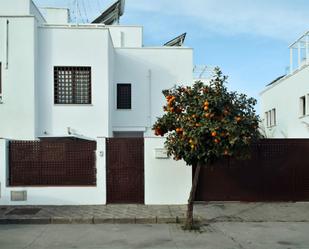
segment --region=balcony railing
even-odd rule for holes
[[[194,81],[200,80],[202,81],[206,81],[210,79],[212,75],[213,71],[215,67],[211,66],[203,65],[195,65],[193,69],[193,77]]]

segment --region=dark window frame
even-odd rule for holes
[[[306,104],[306,96],[302,96],[301,98],[300,96],[300,109],[301,107],[300,111],[300,115],[301,117],[306,116],[307,111],[306,108],[307,107]]]
[[[117,110],[132,110],[132,84],[128,83],[118,83],[117,86]]]
[[[59,105],[87,105],[92,104],[92,72],[91,67],[87,66],[54,66],[54,104]]]

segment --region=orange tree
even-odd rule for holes
[[[223,75],[220,69],[216,67],[212,78],[207,85],[200,81],[195,82],[192,86],[184,87],[182,86],[163,91],[164,96],[166,97],[167,103],[164,107],[164,115],[157,120],[153,127],[157,136],[166,136],[166,140],[165,145],[167,149],[169,156],[173,156],[174,160],[183,160],[189,165],[196,167],[189,199],[188,204],[186,227],[188,229],[192,229],[193,221],[193,203],[201,167],[210,165],[221,158],[231,156],[238,158],[244,158],[249,156],[249,149],[251,142],[259,138],[258,126],[259,118],[256,114],[254,107],[256,103],[255,99],[249,98],[244,94],[228,91],[225,85],[227,77]]]

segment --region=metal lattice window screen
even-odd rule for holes
[[[91,104],[91,67],[54,67],[54,100],[55,104]]]
[[[131,109],[131,84],[117,84],[117,109]]]

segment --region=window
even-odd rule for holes
[[[91,67],[54,67],[54,104],[91,104]]]
[[[270,126],[269,123],[269,117],[268,112],[265,112],[266,126],[269,127]]]
[[[272,119],[271,117],[272,122],[272,125],[275,126],[276,124],[276,109],[274,109],[276,108],[272,109],[271,114]]]
[[[274,107],[272,110],[265,112],[266,126],[269,127],[276,126],[276,110]]]
[[[131,84],[117,84],[117,109],[131,109]]]
[[[307,97],[304,96],[300,97],[300,103],[299,101],[300,107],[300,116],[305,116],[306,114],[306,98]]]

